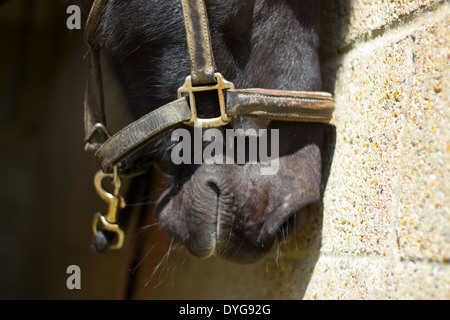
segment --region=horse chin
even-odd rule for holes
[[[273,246],[275,242],[276,235],[261,237],[261,230],[255,230],[253,226],[254,221],[249,221],[245,224],[239,223],[234,221],[242,220],[242,212],[231,212],[218,209],[225,200],[219,196],[215,195],[209,198],[205,195],[204,204],[193,206],[188,205],[189,209],[182,210],[176,209],[171,203],[158,214],[158,219],[161,227],[164,232],[178,242],[186,247],[190,253],[199,258],[205,259],[214,256],[230,261],[241,263],[250,263],[255,262],[262,258]],[[184,216],[181,218],[179,212],[185,212]],[[177,202],[177,200],[172,199],[172,201]]]
[[[162,229],[175,240],[186,247],[190,253],[199,258],[204,259],[214,256],[226,260],[243,264],[256,262],[263,258],[274,246],[278,242],[284,242],[302,228],[309,216],[309,212],[304,210],[297,210],[297,206],[286,210],[286,220],[278,222],[276,226],[269,227],[264,224],[258,224],[256,219],[248,217],[251,215],[264,217],[266,213],[245,210],[239,211],[223,209],[223,203],[230,202],[229,198],[221,196],[216,187],[211,187],[212,190],[205,191],[202,204],[193,206],[187,205],[185,209],[176,208],[176,204],[179,204],[178,200],[173,198],[169,201],[167,206],[158,213],[158,218]],[[192,200],[194,204],[198,204],[197,200]],[[246,220],[242,223],[235,222]]]

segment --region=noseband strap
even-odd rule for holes
[[[313,92],[290,91],[288,96],[285,91],[281,97],[278,90],[252,89],[244,89],[242,90],[228,90],[226,111],[231,116],[239,116],[286,121],[313,122],[325,123],[330,121],[334,107],[333,98],[329,93]],[[112,168],[151,141],[158,137],[169,129],[190,119],[191,111],[187,102],[186,98],[180,98],[149,113],[118,132],[104,143],[95,154],[104,172],[111,172]]]
[[[94,155],[99,161],[104,172],[111,172],[112,168],[143,147],[149,142],[155,139],[174,126],[190,119],[191,113],[189,106],[185,98],[181,98],[165,105],[153,111],[134,122],[118,132],[104,143]]]

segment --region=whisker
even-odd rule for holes
[[[160,224],[159,222],[155,222],[155,223],[147,225],[140,227],[137,229],[136,228],[136,232],[137,230],[138,232],[147,230],[151,228],[159,225]]]
[[[139,202],[135,202],[127,203],[126,207],[136,207],[156,204],[158,202],[157,198],[167,189],[165,188],[161,188],[157,189],[154,189],[153,191],[146,195],[142,197],[142,198]]]
[[[141,206],[152,205],[157,203],[157,200],[151,200],[147,201],[144,201],[128,204],[127,203],[127,207],[137,207]]]
[[[163,265],[167,263],[170,254],[173,250],[172,246],[173,248],[174,239],[172,238],[170,243],[168,251],[166,252],[154,269],[150,276],[145,279],[144,287],[148,286],[153,279],[156,273]],[[160,284],[159,282],[158,286]]]
[[[171,279],[173,279],[175,272],[179,266],[178,261],[185,256],[182,254],[185,253],[181,250],[178,250],[179,246],[180,247],[178,243],[175,243],[174,245],[170,247],[168,253],[169,253],[162,266],[166,267],[160,271],[159,276],[159,281],[158,283],[153,285],[153,288],[156,288],[163,284],[169,277],[169,276],[173,276],[172,277]],[[183,265],[185,261],[185,259],[184,258],[183,261]]]
[[[179,246],[175,246],[177,247],[173,250],[175,251],[170,258],[169,264],[168,265],[166,269],[166,273],[167,275],[162,279],[161,283],[170,276],[172,281],[174,280],[175,274],[177,270],[181,269],[181,267],[185,264],[186,260],[185,251],[183,250],[179,250]]]
[[[140,260],[135,266],[130,269],[130,273],[134,274],[137,270],[139,267],[148,256],[153,250],[156,246],[156,244],[153,244],[152,246]]]
[[[150,224],[146,225],[145,225],[135,229],[133,233],[134,236],[137,236],[147,231],[152,228],[157,227],[159,224],[159,222],[158,222]]]
[[[281,270],[285,271],[286,269],[282,252],[281,247],[281,243],[278,243],[277,246],[276,253],[277,251],[277,256],[276,260],[277,268],[278,266]]]
[[[278,242],[275,249],[276,253],[276,259],[275,261],[278,267],[279,264],[279,260],[281,255],[280,245]]]

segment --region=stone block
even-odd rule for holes
[[[408,36],[392,43],[388,42],[378,46],[369,45],[353,49],[340,63],[336,78],[336,109],[333,120],[337,133],[335,150],[330,175],[324,197],[324,207],[322,252],[369,254],[374,253],[385,256],[392,249],[394,233],[392,225],[396,222],[395,203],[395,190],[398,178],[399,146],[405,121],[404,112],[407,107],[405,98],[409,94],[412,71],[412,41]]]
[[[398,184],[399,212],[397,229],[399,249],[403,257],[437,260],[448,260],[450,256],[450,130],[448,123],[450,116],[450,102],[449,98],[450,72],[449,58],[450,54],[450,14],[436,22],[425,24],[413,33],[414,68],[411,89],[408,93],[408,107],[404,112],[406,119],[400,150],[399,180]]]
[[[426,12],[431,12],[437,7],[446,2],[442,0],[379,0],[375,1],[363,0],[333,0],[322,2],[322,41],[321,46],[323,52],[332,52],[343,50],[353,43],[359,40],[363,42],[370,38],[376,37],[386,29],[394,29],[406,23],[417,15],[422,15]]]

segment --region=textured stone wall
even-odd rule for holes
[[[324,201],[322,252],[305,297],[331,298],[450,298],[450,270],[448,265],[450,254],[450,129],[447,122],[450,117],[449,83],[450,31],[450,13],[447,1],[354,1],[344,7],[336,5],[338,10],[327,11],[328,19],[342,19],[344,25],[348,22],[347,30],[332,41],[324,44],[324,78],[329,89],[334,88],[337,104],[334,122],[337,129],[336,145]]]
[[[213,259],[202,261],[185,257],[185,266],[173,275],[172,285],[162,285],[150,293],[155,298],[357,299],[450,299],[450,131],[449,68],[450,46],[450,10],[448,1],[421,0],[417,1],[356,1],[323,1],[322,54],[324,89],[334,92],[336,100],[336,111],[334,115],[335,137],[331,128],[325,161],[324,202],[318,207],[309,224],[297,238],[279,248],[264,261],[255,265],[240,266]]]

